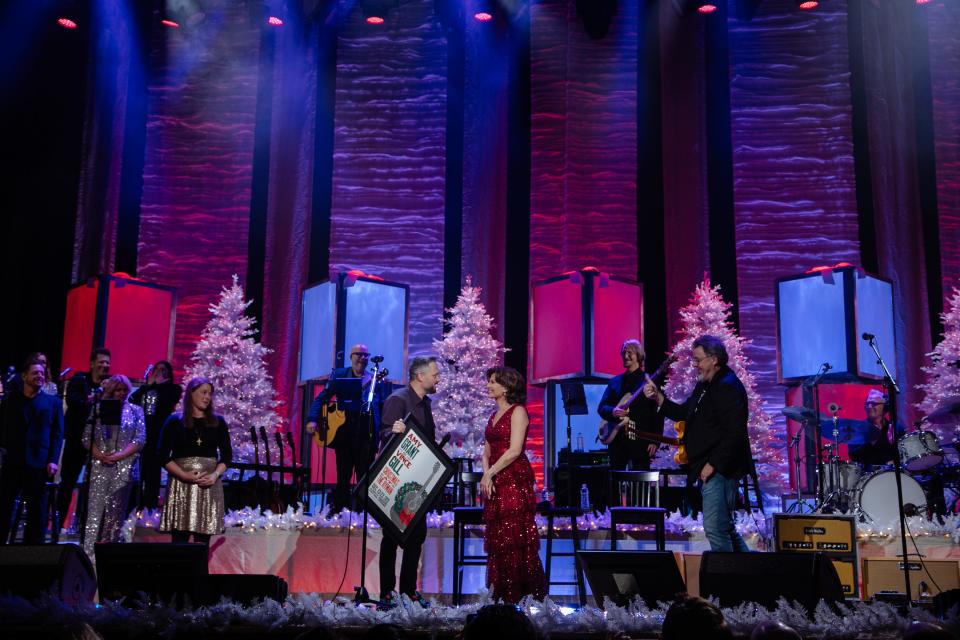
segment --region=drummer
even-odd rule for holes
[[[893,438],[890,437],[891,426],[887,416],[887,398],[882,392],[876,389],[871,389],[867,394],[864,404],[866,415],[866,433],[862,434],[862,439],[856,444],[851,443],[848,448],[850,458],[854,461],[864,465],[866,471],[871,471],[875,467],[882,465],[892,464],[896,453],[896,444],[900,437],[906,432],[902,425],[898,424]]]

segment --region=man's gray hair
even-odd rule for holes
[[[438,359],[434,356],[415,356],[410,362],[408,371],[409,377],[411,381],[415,378],[418,373],[429,367],[431,363],[436,363]]]
[[[728,355],[724,343],[720,338],[710,335],[702,335],[693,342],[692,349],[700,347],[704,352],[708,356],[716,357],[718,366],[725,366],[728,362]]]

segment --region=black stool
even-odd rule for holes
[[[617,526],[621,524],[653,525],[655,529],[655,538],[657,550],[665,551],[665,529],[666,509],[655,507],[611,507],[610,512],[610,549],[613,551],[617,550],[616,543],[618,537]]]
[[[483,507],[455,507],[453,511],[454,517],[454,544],[453,605],[460,606],[462,597],[462,576],[463,568],[467,566],[486,566],[487,558],[485,554],[478,554],[469,555],[465,554],[466,538],[466,525],[483,525]]]
[[[59,483],[47,481],[46,486],[48,505],[48,515],[51,521],[51,542],[55,543],[59,541],[60,524],[60,516],[57,504],[57,499]],[[16,537],[24,512],[24,508],[32,508],[23,498],[21,492],[21,497],[17,500],[17,504],[7,543],[12,545],[15,541]],[[47,521],[43,521],[44,531],[47,526]]]
[[[545,568],[545,574],[548,594],[551,586],[576,586],[578,598],[581,607],[586,606],[586,598],[582,568],[576,559],[576,552],[580,550],[580,539],[577,518],[583,516],[583,509],[576,507],[556,507],[546,504],[538,507],[538,512],[546,517],[547,521]],[[553,552],[554,522],[555,518],[569,518],[571,525],[573,552]],[[551,581],[552,560],[556,557],[569,557],[573,559],[575,577],[575,581]]]
[[[758,475],[756,469],[755,463],[751,461],[750,469],[741,479],[740,488],[742,491],[742,507],[748,511],[758,509],[761,513],[765,513],[762,499],[759,487]],[[751,502],[750,494],[752,488],[755,502]]]

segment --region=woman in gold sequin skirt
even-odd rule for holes
[[[90,558],[94,559],[94,543],[99,542],[120,542],[121,529],[131,491],[138,478],[138,465],[139,453],[145,441],[145,427],[144,416],[141,408],[126,401],[132,390],[132,384],[126,376],[116,374],[104,382],[102,400],[120,400],[122,404],[119,425],[103,424],[99,417],[86,425],[83,437],[84,448],[91,449],[90,478],[87,511],[83,541],[84,550]]]
[[[208,378],[197,377],[188,382],[185,390],[182,414],[172,414],[165,423],[161,434],[158,455],[168,474],[167,491],[159,530],[170,532],[172,542],[188,542],[192,535],[194,541],[209,544],[210,536],[224,532],[224,498],[221,478],[232,458],[229,431],[225,420],[213,412],[213,384]]]

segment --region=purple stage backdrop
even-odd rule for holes
[[[740,333],[752,341],[747,351],[760,392],[781,430],[784,424],[778,410],[784,403],[784,388],[777,385],[776,323],[774,304],[774,279],[805,272],[809,267],[846,261],[859,265],[859,250],[848,53],[844,2],[825,3],[822,11],[798,12],[792,0],[769,0],[760,4],[757,14],[750,22],[729,19],[731,130],[732,141]]]

